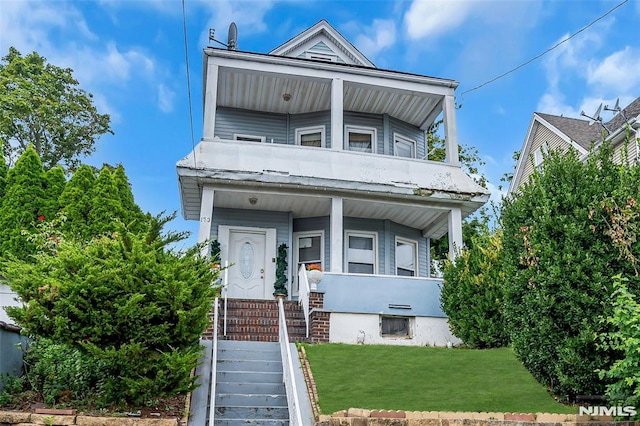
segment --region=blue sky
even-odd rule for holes
[[[461,94],[531,59],[618,5],[622,0],[425,1],[309,1],[185,0],[195,143],[202,134],[202,50],[207,44],[208,28],[215,28],[217,38],[224,41],[230,21],[238,25],[238,50],[266,53],[323,18],[328,21],[380,68],[459,80],[457,120],[459,143],[476,147],[486,164],[483,171],[496,198],[500,177],[514,168],[512,153],[520,149],[534,111],[578,117],[581,110],[592,114],[601,102],[612,106],[618,97],[623,107],[640,95],[640,0],[630,0],[599,22],[535,62],[483,88]],[[99,111],[111,114],[113,134],[98,140],[98,152],[85,161],[94,165],[123,163],[131,181],[136,199],[143,209],[155,213],[180,209],[175,163],[192,150],[181,0],[130,0],[62,1],[1,0],[0,7],[0,51],[3,57],[13,45],[24,54],[35,50],[57,66],[71,67],[82,88],[94,94]],[[172,224],[174,229],[197,231],[197,222],[186,222],[181,218]]]

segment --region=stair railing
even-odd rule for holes
[[[310,288],[306,272],[306,264],[301,264],[298,275],[299,289],[299,303],[302,305],[304,314],[306,329],[306,337],[309,338],[309,304]]]
[[[216,297],[214,301],[214,314],[212,343],[211,370],[210,386],[209,417],[208,426],[214,426],[215,403],[216,391],[217,369],[217,361],[218,331],[219,309],[219,298]]]
[[[228,302],[227,304],[228,297],[227,299],[228,289],[228,259],[224,265],[223,286],[222,290],[224,294],[224,307],[223,330],[223,335],[227,337],[227,308]]]
[[[283,381],[285,385],[289,415],[289,426],[303,426],[300,409],[300,405],[295,380],[291,351],[290,347],[283,300],[279,297],[278,301],[279,311],[279,340],[283,369]]]

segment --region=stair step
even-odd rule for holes
[[[250,407],[230,406],[228,407],[216,407],[215,412],[215,418],[225,419],[223,418],[234,419],[244,418],[249,419],[288,419],[288,409],[279,407],[280,408],[266,407]]]
[[[274,426],[289,425],[289,421],[282,419],[225,419],[217,420],[214,421],[214,425],[219,426],[240,426],[244,425],[265,426]]]
[[[219,341],[218,344],[218,349],[221,350],[233,349],[244,350],[279,351],[279,344],[276,343],[264,342],[238,341]]]
[[[279,360],[266,361],[258,360],[247,360],[241,359],[231,360],[219,359],[217,362],[217,371],[222,372],[240,371],[245,372],[269,372],[282,373],[282,362]]]
[[[216,377],[219,382],[251,383],[282,383],[283,377],[282,372],[257,372],[235,371],[218,371]]]
[[[216,391],[219,393],[234,393],[257,394],[286,394],[284,383],[259,383],[237,382],[216,382]]]
[[[218,360],[250,360],[273,361],[281,361],[281,355],[279,350],[262,350],[240,349],[223,349],[218,351]]]
[[[215,400],[216,407],[259,407],[282,408],[287,408],[287,402],[286,395],[274,394],[233,394],[217,393]]]

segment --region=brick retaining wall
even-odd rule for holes
[[[119,417],[103,417],[79,415],[57,415],[39,414],[22,412],[0,411],[0,425],[5,426],[32,426],[43,425],[66,426],[72,426],[76,425],[81,426],[186,426],[186,421],[178,421],[178,419],[158,419]]]

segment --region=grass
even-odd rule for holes
[[[380,409],[418,411],[475,411],[577,413],[577,408],[558,404],[520,363],[511,350],[506,348],[485,350],[390,346],[326,344],[304,346],[317,387],[321,412],[327,414],[349,408]]]

